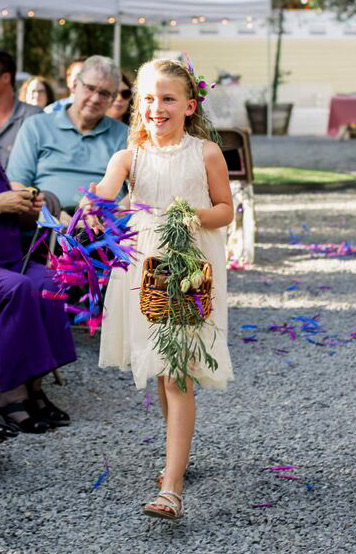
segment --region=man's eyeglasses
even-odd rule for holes
[[[83,78],[78,77],[78,80],[81,82],[84,89],[88,94],[92,95],[96,93],[97,93],[101,101],[108,101],[116,96],[115,93],[111,93],[110,91],[101,89],[93,85],[86,83],[81,79]]]
[[[118,94],[120,94],[123,100],[129,100],[132,96],[132,91],[129,89],[123,89],[125,90],[118,91],[117,95]]]

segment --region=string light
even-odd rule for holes
[[[227,25],[230,23],[229,19],[225,18],[223,19],[222,19],[221,23],[226,26]]]
[[[200,16],[199,18],[199,22],[201,23],[205,23],[206,21],[206,17],[204,16]]]
[[[33,18],[35,16],[35,12],[32,10],[31,10],[27,12],[27,14],[29,18]]]
[[[195,25],[199,23],[199,19],[197,17],[193,17],[191,21],[193,25],[194,24]]]
[[[177,25],[177,21],[173,19],[171,20],[170,21],[170,26],[174,27],[175,26]]]
[[[65,18],[61,18],[62,19],[59,19],[58,23],[60,24],[58,25],[64,26],[66,24],[66,20]]]
[[[146,18],[144,17],[139,17],[138,19],[138,23],[141,25],[145,24],[146,20]]]
[[[9,15],[9,14],[8,10],[4,9],[1,13],[2,17],[5,17]]]
[[[107,20],[109,24],[114,24],[116,22],[116,18],[112,16],[109,16]]]

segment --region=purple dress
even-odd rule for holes
[[[20,274],[23,256],[20,245],[20,235],[17,216],[12,214],[0,214],[0,391],[5,392],[14,388],[32,378],[39,377],[56,368],[76,360],[74,344],[69,324],[62,300],[44,299],[41,294],[43,289],[55,291],[56,288],[43,265],[30,261],[24,276]],[[2,167],[0,165],[0,194],[10,189],[9,182]]]

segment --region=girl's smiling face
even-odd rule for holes
[[[139,108],[139,112],[144,126],[151,139],[152,143],[158,146],[165,146],[179,143],[184,135],[184,125],[186,117],[193,114],[197,105],[196,100],[187,98],[186,88],[183,79],[162,74],[154,70],[148,72],[140,78],[139,87],[139,93],[140,97]]]

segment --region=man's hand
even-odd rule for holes
[[[14,213],[29,212],[33,206],[31,193],[25,189],[21,190],[17,190],[7,191],[0,193],[0,213]]]
[[[32,203],[31,208],[29,211],[29,213],[35,215],[37,214],[38,215],[42,208],[44,197],[43,193],[39,193],[33,200]]]

